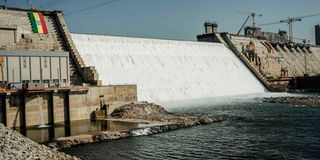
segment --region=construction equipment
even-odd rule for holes
[[[289,42],[293,42],[293,23],[296,22],[301,22],[303,18],[313,17],[315,16],[319,16],[320,14],[319,12],[318,14],[314,14],[303,16],[291,18],[289,16],[287,19],[283,20],[281,20],[278,22],[271,23],[261,24],[258,26],[270,25],[283,23],[287,23],[289,28],[288,30],[289,36],[288,34],[289,38]]]
[[[239,13],[247,14],[249,18],[250,16],[252,19],[252,27],[254,28],[256,25],[255,20],[256,16],[261,17],[262,17],[262,14],[259,14],[255,12],[250,12],[240,11],[236,11]],[[247,21],[246,19],[246,21],[245,24]],[[249,19],[248,17],[247,19]]]
[[[238,36],[246,24],[250,17],[251,16],[248,16],[245,21],[244,23],[239,30],[237,34],[237,36]]]

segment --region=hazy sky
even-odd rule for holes
[[[255,11],[264,15],[257,19],[257,24],[275,22],[290,17],[302,16],[311,14],[320,13],[320,0],[30,0],[38,9],[60,10],[64,11],[67,23],[71,32],[78,33],[90,33],[112,35],[117,35],[158,38],[172,39],[195,40],[197,35],[204,32],[203,21],[217,21],[219,25],[219,31],[224,31],[232,33],[236,33],[239,29],[246,18],[246,14],[237,13],[236,10],[247,11]],[[314,26],[320,23],[320,16],[305,19],[301,22],[294,23],[294,37],[309,39],[314,44]],[[6,5],[13,7],[27,7],[25,0],[7,0]],[[278,25],[263,26],[264,30],[277,32],[280,29],[287,30],[287,24],[278,24]],[[0,0],[0,5],[5,5],[4,0]],[[92,9],[84,9],[89,7]],[[249,24],[253,23],[249,20]]]

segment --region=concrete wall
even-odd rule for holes
[[[44,17],[48,30],[48,34],[43,34],[33,33],[30,20],[27,14],[27,11],[23,10],[12,10],[8,9],[0,8],[0,36],[2,40],[0,40],[0,47],[4,47],[7,50],[20,50],[43,51],[65,51],[64,43],[61,40],[61,34],[57,30],[56,22],[53,16],[48,13],[44,13]]]
[[[90,119],[91,113],[95,110],[105,105],[110,106],[113,108],[121,104],[133,102],[137,102],[137,90],[136,85],[121,85],[117,86],[109,86],[89,87],[88,90],[60,91],[54,91],[25,93],[25,97],[20,93],[15,93],[0,96],[0,117],[1,123],[3,123],[10,127],[18,127],[24,124],[27,126],[39,125],[42,123],[49,124],[67,121],[72,121]]]
[[[137,101],[137,89],[135,85],[120,85],[118,86],[114,86],[94,87],[90,87],[87,93],[80,94],[75,92],[75,93],[70,92],[70,107],[71,121],[84,119],[83,118],[83,116],[88,117],[90,117],[90,114],[95,110],[96,110],[105,105],[109,105],[113,109],[119,105],[124,103],[133,102]],[[77,107],[71,107],[73,106],[79,106]]]

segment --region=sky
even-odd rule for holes
[[[29,0],[37,9],[58,10],[63,11],[70,31],[74,33],[85,33],[111,35],[158,38],[168,39],[191,40],[196,40],[196,35],[204,32],[203,22],[208,21],[215,21],[218,23],[220,32],[237,33],[247,16],[247,14],[239,13],[236,11],[255,12],[264,15],[256,19],[258,24],[273,22],[278,22],[289,17],[295,17],[313,14],[320,13],[320,0]],[[314,45],[314,29],[315,25],[320,23],[320,16],[302,19],[302,22],[298,22],[293,25],[293,37],[307,39]],[[0,5],[5,5],[9,7],[18,7],[29,8],[25,0],[0,0]],[[284,30],[288,30],[287,24],[277,24],[275,25],[261,26],[264,31],[277,32],[279,29]],[[252,25],[251,19],[247,25]]]

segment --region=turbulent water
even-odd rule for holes
[[[223,44],[185,41],[163,40],[153,39],[105,36],[77,34],[71,34],[75,44],[86,64],[91,66],[95,66],[104,85],[115,84],[137,84],[138,90],[138,99],[142,101],[161,102],[166,101],[192,99],[236,95],[264,92],[264,88],[261,84],[239,59],[228,49]]]
[[[132,159],[152,159],[156,160],[179,159],[200,159],[198,160],[207,159],[320,159],[320,106],[298,106],[263,103],[259,97],[254,99],[246,99],[226,100],[225,102],[201,104],[194,106],[191,105],[178,107],[170,110],[175,112],[190,113],[202,113],[210,115],[217,115],[223,118],[223,122],[207,125],[198,126],[190,128],[177,130],[149,136],[143,136],[101,143],[90,144],[78,146],[64,150],[67,153],[78,156],[83,159],[115,159],[119,160]]]

